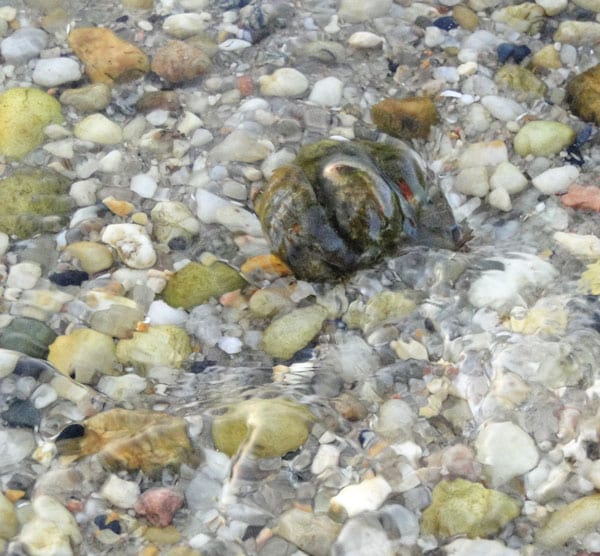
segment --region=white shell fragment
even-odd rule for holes
[[[116,249],[122,261],[131,268],[138,269],[144,269],[152,267],[156,261],[156,254],[151,239],[143,227],[136,224],[124,223],[122,224],[112,224],[107,226],[102,235],[102,241],[110,245]]]

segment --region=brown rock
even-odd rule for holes
[[[198,77],[204,73],[210,65],[210,59],[203,51],[188,44],[182,41],[174,40],[158,50],[152,61],[151,69],[162,78],[172,83],[180,83],[184,81],[190,81]]]
[[[438,115],[434,104],[429,97],[423,96],[419,97],[409,97],[402,99],[387,98],[372,107],[371,114],[374,124],[382,131],[400,139],[424,138],[428,136],[431,126],[438,121]]]
[[[568,83],[566,88],[567,94],[566,100],[571,110],[583,120],[594,122],[600,126],[600,64],[599,64],[576,76]]]
[[[136,104],[136,108],[141,112],[150,112],[154,110],[160,109],[175,112],[180,109],[181,105],[177,92],[173,91],[154,91],[143,94]]]
[[[145,516],[152,525],[159,527],[166,527],[171,524],[174,514],[183,506],[184,498],[181,493],[173,489],[165,487],[157,487],[145,491],[140,497],[135,506],[135,510],[138,515]]]
[[[111,85],[116,82],[122,82],[136,79],[147,73],[149,66],[148,58],[141,50],[134,45],[120,38],[107,28],[80,28],[72,30],[68,37],[69,45],[80,60],[84,63],[87,74],[91,81],[104,83]]]

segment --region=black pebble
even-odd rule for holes
[[[171,250],[178,251],[184,250],[188,247],[188,243],[185,237],[175,237],[168,241],[168,246]]]
[[[109,529],[119,536],[122,532],[122,528],[119,520],[113,520],[107,523],[107,515],[102,514],[95,517],[94,520],[95,525],[100,529]]]
[[[85,428],[80,424],[72,424],[65,427],[59,434],[56,439],[56,443],[61,440],[66,440],[70,439],[83,437],[85,434]]]
[[[203,372],[208,368],[216,365],[218,363],[213,360],[206,360],[202,361],[193,361],[190,367],[190,372],[197,374]]]
[[[41,418],[40,412],[38,410],[29,400],[14,400],[6,411],[1,414],[1,417],[12,427],[22,427],[33,428],[39,425]]]
[[[528,46],[524,45],[516,45],[513,51],[512,56],[513,60],[518,64],[524,60],[525,58],[531,54],[531,50]]]
[[[433,25],[443,30],[448,31],[454,29],[458,27],[456,20],[451,16],[443,16],[433,21]]]
[[[44,370],[53,368],[48,363],[42,360],[34,358],[23,356],[18,361],[13,371],[14,374],[18,376],[34,377],[36,381]]]
[[[48,278],[52,282],[60,286],[79,285],[83,282],[89,279],[88,273],[80,270],[73,269],[71,270],[67,270],[50,274]]]
[[[497,48],[497,52],[498,60],[500,64],[504,64],[512,57],[515,46],[510,43],[501,43]]]

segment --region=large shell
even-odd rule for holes
[[[411,240],[453,248],[460,240],[460,234],[443,195],[432,196],[425,188],[425,171],[417,154],[399,141],[392,145],[378,142],[322,140],[301,149],[294,163],[276,169],[255,206],[263,228],[275,252],[289,264],[299,278],[321,280],[336,278],[356,269],[371,265],[386,255],[393,253],[405,241]],[[427,226],[418,225],[421,218]]]

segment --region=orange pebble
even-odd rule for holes
[[[238,89],[243,97],[251,95],[254,89],[254,86],[250,75],[242,75],[238,80],[237,85]]]
[[[562,196],[561,201],[566,206],[578,209],[587,209],[596,211],[600,211],[600,188],[596,186],[586,186],[575,184],[573,184],[565,195]]]
[[[287,276],[292,274],[290,269],[276,254],[268,253],[270,254],[257,255],[246,260],[242,265],[240,269],[242,274],[250,274],[254,272],[261,271],[267,274],[279,276]]]
[[[110,211],[119,216],[124,217],[132,213],[135,208],[133,204],[126,201],[119,200],[113,197],[114,196],[110,196],[102,200],[102,202]]]
[[[161,553],[160,552],[159,548],[155,545],[150,545],[143,547],[141,551],[139,552],[139,556],[157,556]]]
[[[4,494],[8,500],[9,500],[13,503],[19,500],[25,496],[26,492],[21,490],[7,489]]]

